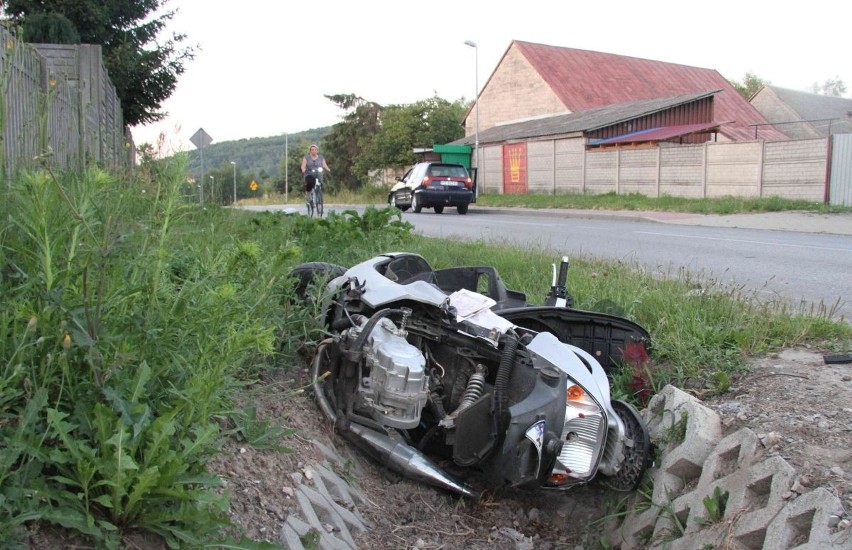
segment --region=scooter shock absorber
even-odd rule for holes
[[[465,390],[461,398],[459,406],[457,410],[460,411],[470,406],[480,398],[483,394],[485,389],[486,381],[485,377],[487,370],[485,366],[481,364],[477,364],[475,373],[470,376]]]
[[[406,326],[410,317],[412,313],[412,308],[403,307],[399,309],[402,313],[402,317],[400,323],[399,329],[400,333],[405,334],[406,332]]]

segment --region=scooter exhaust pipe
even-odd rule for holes
[[[452,478],[417,449],[401,441],[395,441],[389,437],[359,424],[350,423],[348,431],[341,433],[345,437],[392,470],[407,478],[426,483],[439,488],[451,491],[471,499],[478,499],[481,495],[469,486]]]
[[[358,424],[348,422],[347,429],[341,430],[341,434],[375,459],[397,473],[407,478],[426,483],[436,487],[454,492],[468,498],[478,499],[481,495],[468,485],[458,481],[447,474],[420,451],[401,441],[395,441],[386,435]],[[313,387],[319,408],[330,422],[337,425],[337,417],[331,405],[325,396],[318,373],[323,344],[327,345],[332,342],[328,340],[319,344],[312,371]]]

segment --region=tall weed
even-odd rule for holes
[[[275,326],[280,317],[280,289],[266,271],[266,256],[251,243],[221,239],[216,223],[229,217],[221,211],[199,212],[179,199],[184,169],[179,165],[163,167],[155,186],[136,187],[95,169],[78,174],[28,173],[15,182],[3,197],[0,286],[4,299],[0,306],[0,445],[3,449],[0,483],[0,535],[15,541],[23,524],[39,518],[88,535],[100,546],[116,547],[127,529],[143,529],[161,534],[170,545],[199,544],[217,534],[225,519],[226,500],[215,491],[219,480],[206,473],[205,463],[218,447],[221,435],[218,419],[231,409],[228,401],[246,373],[242,369],[275,352]]]

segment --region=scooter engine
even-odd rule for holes
[[[417,426],[428,397],[428,381],[425,370],[426,359],[418,349],[407,342],[399,330],[390,319],[383,318],[372,330],[367,340],[364,361],[364,371],[361,375],[359,394],[363,404],[369,409],[372,417],[383,425],[396,428],[409,429]]]

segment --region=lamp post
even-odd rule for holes
[[[289,166],[288,138],[288,135],[285,131],[285,160],[284,164],[285,180],[285,205],[288,201],[289,181],[288,182]]]
[[[478,74],[478,47],[476,43],[470,40],[466,40],[464,44],[475,49],[475,54],[475,128],[475,141],[477,173],[476,198],[480,195],[479,175],[479,171],[481,168],[481,164],[479,142],[479,97]]]
[[[233,196],[232,205],[236,205],[237,198],[236,177],[236,162],[231,160],[230,164],[233,165]]]
[[[215,176],[211,175],[210,174],[211,184],[210,197],[210,201],[211,205],[213,204],[215,191]]]

